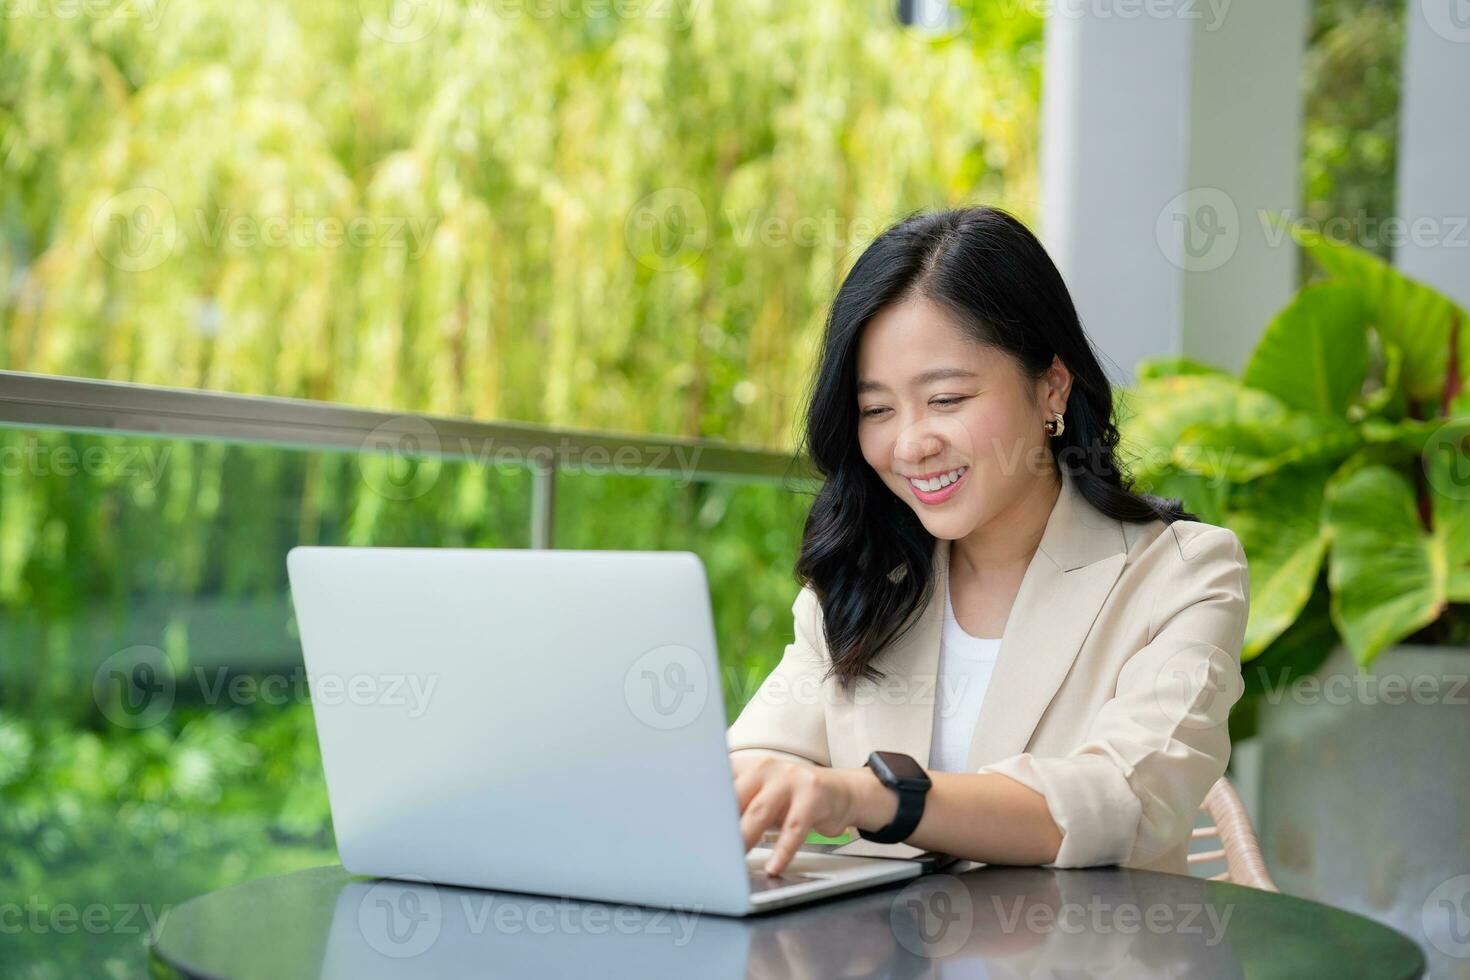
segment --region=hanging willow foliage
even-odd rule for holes
[[[1030,214],[1034,200],[1038,20],[1020,5],[976,4],[943,36],[900,26],[879,0],[593,3],[482,0],[404,4],[130,0],[103,14],[39,1],[0,24],[0,213],[5,229],[0,258],[11,287],[0,320],[5,368],[575,426],[720,438],[788,447],[817,332],[840,273],[877,230],[909,210],[985,199]]]
[[[901,27],[881,0],[594,2],[590,0],[334,0],[320,3],[121,0],[114,6],[15,0],[0,29],[0,368],[578,427],[697,436],[789,448],[823,314],[842,272],[875,233],[908,210],[984,200],[1033,211],[1040,22],[1025,6],[976,2],[942,33]],[[141,641],[166,647],[178,666],[222,653],[200,615],[231,616],[229,603],[261,601],[250,644],[289,649],[270,600],[285,593],[283,553],[295,543],[521,545],[526,479],[478,465],[427,463],[434,492],[406,501],[381,494],[378,457],[0,431],[4,458],[34,461],[99,448],[111,462],[104,473],[20,465],[0,473],[0,640],[22,651],[19,682],[0,665],[0,700],[39,716],[66,706],[83,717],[96,708],[76,684],[113,652]],[[741,668],[763,665],[780,646],[803,503],[779,492],[582,479],[558,499],[559,543],[595,547],[697,548],[710,568],[721,640]],[[135,450],[168,457],[153,475],[119,472]]]

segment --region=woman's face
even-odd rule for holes
[[[1054,472],[1043,422],[1065,407],[1070,375],[1057,359],[1046,376],[1034,382],[1024,379],[1013,356],[977,343],[945,308],[916,296],[886,308],[868,322],[860,339],[857,362],[859,439],[864,458],[889,488],[915,511],[927,530],[939,539],[959,540],[1003,513]]]

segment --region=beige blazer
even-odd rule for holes
[[[1088,504],[1069,475],[1063,474],[1063,486],[1019,589],[1002,635],[1000,651],[971,742],[968,770],[1004,773],[1042,794],[1064,838],[1053,867],[1118,864],[1184,873],[1190,830],[1207,789],[1224,773],[1230,749],[1226,718],[1243,689],[1239,658],[1248,616],[1249,582],[1245,553],[1233,531],[1199,522],[1128,524],[1106,516]],[[950,543],[936,544],[934,596],[907,633],[872,660],[886,678],[858,682],[848,692],[822,677],[828,658],[819,603],[811,586],[803,588],[793,604],[794,640],[726,734],[731,753],[760,753],[833,767],[861,767],[874,749],[901,752],[928,763]]]

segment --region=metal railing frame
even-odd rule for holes
[[[300,399],[246,395],[0,370],[0,426],[68,430],[334,451],[383,452],[383,433],[422,432],[426,425],[432,436],[410,455],[479,462],[509,451],[532,471],[530,547],[553,548],[557,475],[565,466],[558,457],[596,451],[611,460],[631,452],[639,455],[638,475],[679,476],[696,480],[811,485],[818,479],[803,459],[784,453],[706,440],[576,430],[513,422],[486,422],[466,418],[378,410]]]

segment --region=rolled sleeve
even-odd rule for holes
[[[1099,710],[1082,745],[1066,757],[1044,758],[1026,752],[980,769],[1006,775],[1042,794],[1063,837],[1052,867],[1071,868],[1111,864],[1147,864],[1187,840],[1197,811],[1210,787],[1224,774],[1229,755],[1228,713],[1243,691],[1240,656],[1249,608],[1249,577],[1245,554],[1234,532],[1209,525],[1182,538],[1170,527],[1178,547],[1173,550],[1172,573],[1155,595],[1148,643],[1124,663],[1113,695]]]
[[[727,750],[735,757],[763,755],[826,766],[831,765],[823,697],[823,678],[826,666],[819,601],[812,587],[803,587],[792,606],[794,640],[786,646],[784,655],[726,732]]]

